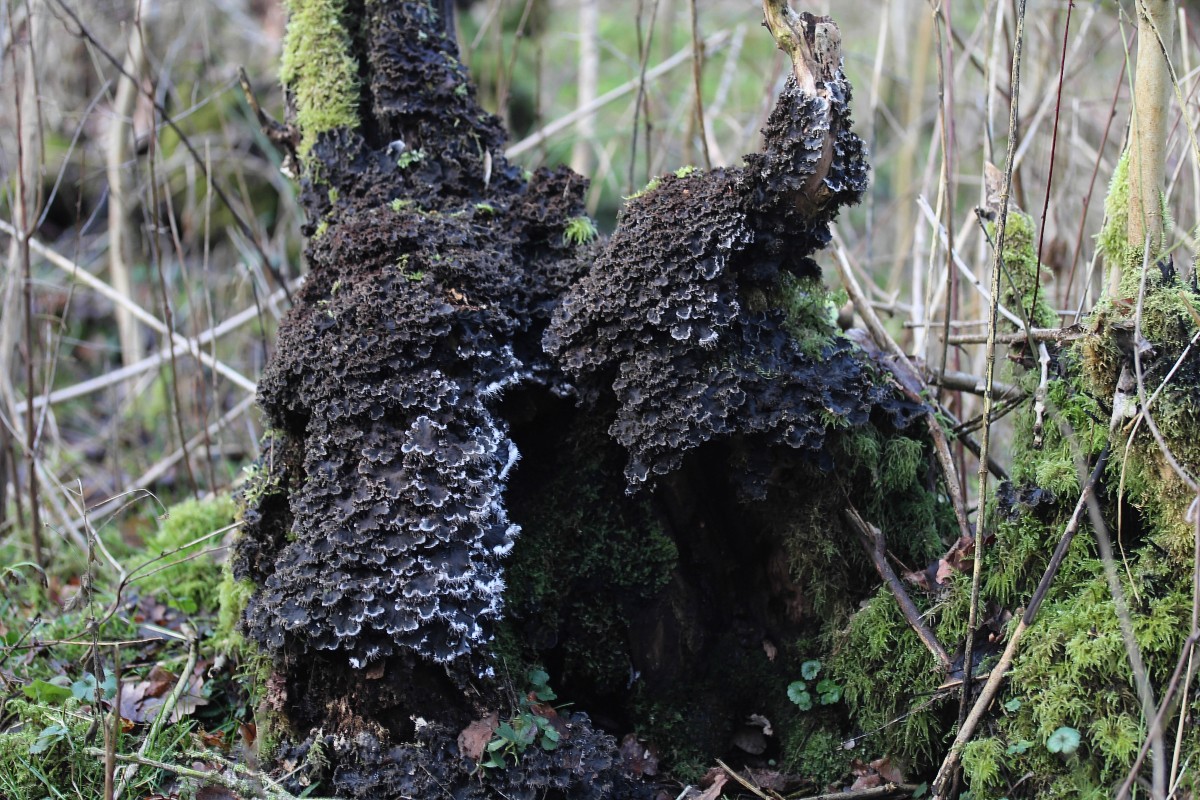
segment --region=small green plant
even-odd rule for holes
[[[500,723],[495,730],[496,737],[487,744],[481,764],[484,768],[495,769],[517,763],[528,748],[536,744],[546,751],[552,751],[558,748],[560,735],[547,716],[537,713],[536,706],[553,700],[558,697],[548,684],[549,676],[543,669],[532,669],[528,674],[529,691],[520,699],[517,712],[510,720]]]
[[[399,212],[415,205],[415,201],[410,198],[396,198],[391,201],[390,204],[391,209],[395,212]]]
[[[425,151],[420,148],[413,150],[409,150],[401,154],[397,161],[397,166],[401,169],[406,169],[414,164],[421,162],[426,156]]]
[[[1046,745],[1048,750],[1052,753],[1060,754],[1065,756],[1073,753],[1079,748],[1081,741],[1081,735],[1078,730],[1067,726],[1062,726],[1055,730],[1048,739]]]
[[[631,201],[640,198],[646,194],[655,191],[661,184],[661,177],[654,177],[640,190],[631,195],[625,197],[625,201]]]
[[[564,228],[563,239],[565,244],[578,246],[585,244],[595,238],[598,232],[594,223],[588,216],[578,216],[569,220]]]
[[[681,179],[686,178],[701,171],[695,166],[689,164],[678,169],[674,173],[676,177]]]
[[[823,706],[835,704],[842,698],[842,686],[829,678],[821,679],[815,686],[810,689],[808,684],[817,678],[822,668],[821,661],[813,659],[803,662],[801,669],[802,680],[792,682],[787,689],[788,697],[803,711],[810,711],[816,703]]]
[[[494,215],[497,213],[494,205],[486,202],[479,202],[474,205],[474,207],[477,211],[483,214]]]

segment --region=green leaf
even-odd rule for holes
[[[923,798],[927,795],[929,790],[928,783],[920,783],[912,793],[912,798]]]
[[[1063,726],[1053,732],[1047,741],[1046,745],[1048,750],[1053,753],[1058,753],[1069,756],[1077,750],[1081,742],[1081,735],[1079,731],[1071,727]]]
[[[1021,755],[1028,751],[1033,746],[1033,742],[1028,740],[1020,740],[1010,744],[1007,749],[1007,755]]]
[[[516,730],[508,722],[501,722],[497,727],[495,733],[503,740],[511,742],[518,742],[520,737]]]
[[[805,711],[809,710],[813,707],[813,703],[811,694],[803,688],[803,682],[795,682],[789,687],[788,696],[801,710]]]
[[[803,662],[801,666],[801,675],[806,680],[814,680],[820,672],[822,665],[820,661],[816,659]]]
[[[820,701],[822,705],[830,705],[839,701],[842,694],[842,687],[834,681],[828,678],[822,680],[817,684],[816,689],[820,696]]]
[[[64,726],[57,724],[52,724],[44,729],[40,732],[37,739],[29,748],[30,754],[39,754],[48,750],[56,744],[64,739],[69,734],[69,730]]]
[[[540,669],[532,669],[528,674],[528,680],[531,685],[535,687],[544,687],[548,684],[549,678],[548,673]]]
[[[35,701],[56,704],[65,701],[73,696],[72,689],[39,679],[34,681],[23,689],[24,694]]]
[[[807,684],[802,681],[795,681],[788,685],[787,693],[790,700],[795,703],[799,704],[799,698],[801,694],[807,694]]]
[[[92,673],[85,673],[83,677],[71,684],[70,689],[72,695],[77,699],[87,702],[92,702],[96,700],[97,681]],[[105,699],[112,699],[116,693],[116,679],[114,673],[108,673],[101,687],[101,696]]]
[[[541,743],[541,747],[546,751],[554,751],[559,745],[558,741],[543,736]]]
[[[539,701],[548,702],[558,698],[555,692],[547,686],[535,688],[534,695]]]
[[[509,743],[502,739],[494,739],[487,744],[486,749],[490,752],[494,752],[503,748]]]
[[[1009,712],[1015,712],[1019,710],[1021,706],[1021,702],[1019,698],[1013,697],[1003,704],[1004,709]]]
[[[543,737],[557,743],[560,739],[560,735],[558,731],[552,727],[548,727],[543,732]]]

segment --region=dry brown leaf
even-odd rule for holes
[[[473,761],[477,762],[481,760],[487,745],[493,738],[493,733],[498,725],[499,721],[497,712],[492,712],[481,719],[472,722],[460,732],[457,741],[460,753]]]
[[[886,756],[869,763],[870,765],[882,778],[891,783],[901,784],[905,782],[903,772],[891,761],[890,757]]]
[[[701,782],[702,786],[711,779],[711,783],[698,795],[693,798],[693,800],[717,800],[721,795],[724,785],[730,780],[728,775],[723,769],[715,768],[709,770],[705,777]]]

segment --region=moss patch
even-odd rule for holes
[[[282,59],[281,79],[293,97],[296,110],[296,121],[302,136],[299,150],[301,157],[307,157],[319,134],[341,128],[357,128],[359,96],[358,64],[352,54],[350,35],[346,26],[346,5],[344,0],[285,0],[289,16]]]
[[[221,536],[213,537],[209,535],[233,524],[236,513],[234,500],[229,494],[216,494],[204,500],[186,500],[170,508],[159,530],[146,544],[151,552],[164,553],[173,552],[160,563],[147,568],[148,574],[138,582],[145,590],[158,593],[172,605],[185,613],[194,613],[201,609],[216,609],[222,574],[220,564],[207,551],[221,544]]]

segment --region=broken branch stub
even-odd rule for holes
[[[839,100],[838,93],[844,83],[840,30],[832,18],[804,12],[797,14],[792,11],[785,0],[764,0],[766,23],[778,46],[792,60],[792,75],[800,92],[834,104]],[[831,193],[825,190],[824,181],[834,160],[834,146],[838,135],[837,118],[830,115],[819,157],[810,176],[796,197],[797,207],[801,212],[810,213],[817,210],[830,200]],[[814,132],[820,131],[815,125]]]

